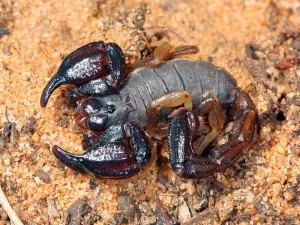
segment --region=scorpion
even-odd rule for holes
[[[248,149],[254,142],[256,123],[256,110],[254,104],[249,95],[238,87],[236,81],[229,72],[222,68],[217,67],[209,62],[175,57],[180,55],[196,53],[200,50],[195,46],[180,46],[176,48],[166,42],[156,48],[152,56],[127,66],[122,49],[115,43],[106,43],[101,40],[84,45],[73,52],[64,59],[57,72],[50,80],[44,89],[40,101],[41,107],[46,107],[48,100],[55,89],[64,84],[72,84],[76,86],[69,89],[69,100],[74,103],[76,110],[74,117],[77,124],[82,128],[91,132],[86,137],[85,146],[88,150],[82,154],[72,154],[55,145],[53,149],[54,155],[65,165],[80,172],[89,174],[97,178],[127,178],[136,174],[151,161],[151,149],[150,140],[156,136],[167,139],[171,168],[179,177],[196,179],[211,176],[217,172],[223,172],[238,160],[244,149]],[[214,145],[211,144],[230,121],[232,125],[228,133],[228,142]],[[204,134],[200,134],[204,118],[209,125],[209,131]],[[205,149],[208,153],[202,154]]]

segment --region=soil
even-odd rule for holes
[[[298,0],[232,1],[202,0],[139,1],[129,0],[95,1],[67,0],[63,1],[1,0],[0,6],[0,176],[1,186],[11,205],[24,224],[232,224],[300,224],[300,73],[300,4]],[[238,162],[223,173],[218,173],[215,177],[192,180],[177,177],[169,167],[167,151],[163,150],[161,155],[155,155],[151,165],[132,178],[120,180],[103,180],[75,172],[59,163],[50,150],[54,144],[75,153],[83,152],[80,131],[73,122],[73,110],[66,105],[66,85],[54,91],[46,108],[40,108],[40,96],[45,85],[57,70],[62,60],[71,52],[84,44],[99,40],[118,43],[125,53],[127,63],[132,63],[150,54],[147,44],[156,32],[166,35],[173,45],[198,45],[200,53],[185,58],[209,61],[229,71],[237,81],[238,85],[252,97],[257,109],[257,137],[252,147],[244,152]],[[11,224],[10,219],[0,206],[0,224]]]

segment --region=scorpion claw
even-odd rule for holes
[[[51,95],[54,91],[57,88],[63,84],[64,84],[64,79],[62,79],[60,74],[58,72],[57,74],[53,76],[44,89],[43,92],[41,96],[40,103],[41,107],[45,107],[46,106],[49,99]]]
[[[121,86],[124,81],[125,78],[126,70],[125,58],[124,58],[122,49],[116,44],[114,43],[107,43],[106,45],[106,49],[108,60],[108,66],[107,64],[108,69],[110,72],[112,80],[112,86],[116,89],[117,89]]]
[[[87,173],[95,177],[100,178],[112,178],[116,179],[121,178],[126,178],[132,176],[136,174],[140,171],[140,164],[138,163],[134,153],[127,145],[122,142],[114,142],[112,143],[100,143],[88,151],[80,155],[70,153],[63,150],[59,146],[54,146],[53,151],[54,155],[65,165],[82,173]]]
[[[57,159],[67,166],[79,172],[84,172],[83,168],[81,167],[79,163],[80,163],[80,159],[83,158],[79,155],[76,155],[63,150],[59,146],[55,145],[54,144],[53,151],[53,152]]]
[[[105,76],[108,74],[108,70],[107,66],[108,56],[106,50],[106,44],[102,41],[90,43],[79,48],[66,57],[63,61],[59,68],[57,73],[51,79],[43,91],[40,102],[41,106],[45,107],[50,97],[54,90],[63,84],[81,84],[87,82],[91,80]]]
[[[111,43],[106,44],[102,41],[90,43],[79,48],[66,57],[59,68],[57,73],[51,79],[43,91],[40,102],[41,106],[45,107],[50,97],[54,90],[63,84],[79,84],[88,83],[83,87],[81,88],[82,94],[94,94],[107,95],[113,93],[115,93],[122,84],[125,78],[125,61],[122,50],[117,44]],[[111,78],[106,78],[107,74],[111,74]],[[99,78],[97,81],[92,81]],[[95,83],[96,82],[96,87],[94,87]]]
[[[121,178],[126,178],[137,174],[140,170],[140,168],[145,166],[149,163],[151,155],[149,143],[145,135],[138,125],[132,122],[127,125],[120,123],[110,127],[97,141],[93,147],[92,147],[86,152],[80,155],[70,153],[63,150],[59,146],[54,146],[53,151],[54,155],[65,165],[82,173],[87,173],[98,178],[112,178],[116,179]],[[125,144],[124,140],[127,136],[126,131],[127,127],[131,137],[130,145]]]

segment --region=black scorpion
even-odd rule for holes
[[[58,159],[69,167],[81,172],[85,172],[100,178],[126,178],[138,173],[141,168],[149,164],[151,157],[149,139],[155,136],[167,138],[171,167],[178,176],[189,178],[199,178],[209,176],[216,172],[223,171],[239,159],[243,151],[253,143],[256,124],[256,116],[255,107],[249,95],[238,87],[234,78],[225,70],[205,61],[194,61],[181,58],[172,60],[168,59],[181,54],[198,52],[198,48],[194,46],[182,46],[173,50],[169,44],[165,43],[155,51],[153,56],[134,65],[125,65],[123,53],[120,47],[114,43],[105,43],[101,41],[91,43],[81,47],[69,55],[62,63],[58,71],[44,89],[41,99],[41,106],[45,107],[50,96],[55,89],[63,84],[77,84],[76,88],[70,89],[70,99],[77,105],[75,120],[79,126],[93,132],[92,138],[87,141],[88,151],[80,155],[72,154],[63,150],[59,146],[54,146],[53,152]],[[214,146],[210,144],[229,121],[233,123],[226,143]],[[201,134],[201,118],[206,118],[211,130],[203,138]],[[205,148],[209,148],[208,154],[202,155]]]

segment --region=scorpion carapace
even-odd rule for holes
[[[85,141],[88,151],[80,155],[68,153],[57,146],[53,147],[53,152],[58,159],[66,165],[80,172],[85,172],[100,178],[126,178],[138,173],[141,168],[149,164],[151,155],[149,139],[158,134],[167,138],[171,167],[179,177],[198,178],[209,176],[216,172],[223,171],[235,163],[246,149],[253,143],[256,124],[256,116],[255,107],[249,95],[238,87],[234,78],[225,70],[205,61],[195,61],[184,59],[166,60],[174,56],[187,53],[195,53],[199,49],[195,46],[180,47],[174,50],[167,49],[155,51],[153,57],[126,67],[124,57],[121,48],[114,43],[94,42],[78,49],[69,55],[63,62],[57,73],[49,82],[43,92],[41,99],[41,106],[45,107],[52,92],[62,84],[81,84],[74,88],[69,90],[71,100],[76,106],[75,121],[81,127],[92,132]],[[218,135],[228,122],[232,122],[232,127],[229,133],[227,142],[220,145],[210,146],[206,155],[201,154]],[[201,118],[206,118],[211,129],[200,139],[201,128]],[[167,123],[168,129],[166,136],[164,130]]]

